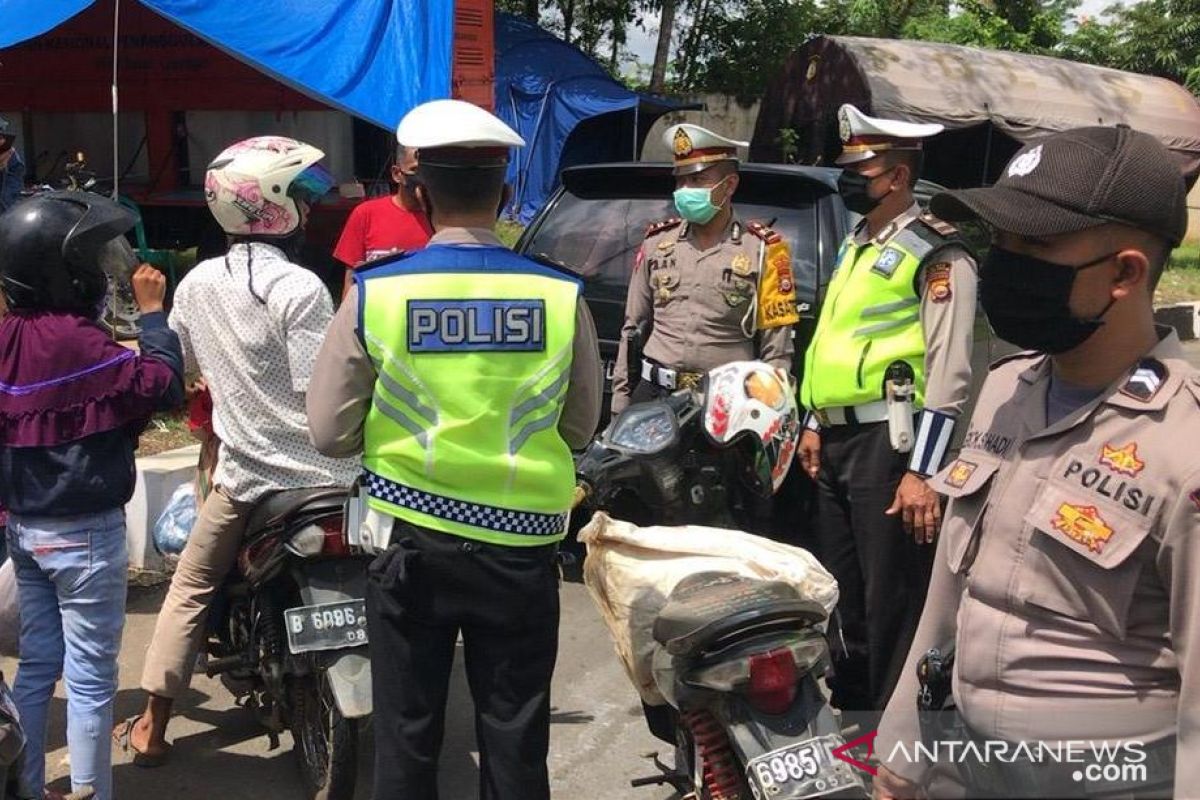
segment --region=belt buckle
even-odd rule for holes
[[[677,382],[679,374],[676,370],[661,367],[657,367],[659,379],[658,382],[661,387],[670,390],[677,388]]]
[[[812,412],[822,427],[830,427],[831,425],[830,419],[827,413],[822,409],[814,409]]]
[[[694,390],[699,387],[703,377],[703,373],[688,372],[680,373],[676,376],[676,388]]]

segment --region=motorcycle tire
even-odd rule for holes
[[[290,682],[291,727],[295,754],[307,800],[352,800],[357,776],[358,728],[356,720],[345,719],[338,710],[326,677],[323,672],[294,678]]]

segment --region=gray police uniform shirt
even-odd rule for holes
[[[892,771],[917,782],[932,777],[929,764],[888,757],[919,739],[916,664],[927,649],[956,647],[953,695],[962,716],[980,737],[1009,741],[1138,741],[1148,744],[1179,733],[1175,780],[1178,797],[1200,791],[1200,542],[1200,374],[1186,362],[1174,332],[1160,328],[1160,343],[1099,396],[1049,425],[1046,402],[1052,360],[1035,354],[1022,354],[997,364],[986,379],[957,459],[930,480],[932,488],[950,497],[922,619],[900,680],[881,723],[875,750]]]
[[[703,372],[733,361],[758,359],[791,372],[793,354],[792,325],[754,331],[754,305],[764,254],[763,241],[734,217],[722,241],[708,250],[699,250],[689,235],[690,224],[674,219],[651,226],[636,257],[629,288],[619,350],[614,370],[612,412],[619,413],[628,403],[632,389],[627,370],[627,342],[635,329],[641,333],[644,357],[667,368],[685,372]]]
[[[312,381],[316,390],[308,394],[308,415],[310,436],[317,449],[329,455],[344,457],[361,454],[363,446],[363,426],[374,391],[377,373],[363,346],[358,330],[358,288],[354,285],[347,294],[334,318],[316,361]],[[569,446],[577,450],[589,442],[598,424],[602,397],[603,377],[594,323],[582,294],[577,305],[571,372],[558,429]],[[446,227],[431,237],[430,244],[503,246],[491,230]]]

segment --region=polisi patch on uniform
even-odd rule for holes
[[[1085,506],[1066,503],[1061,503],[1051,523],[1055,529],[1098,555],[1113,535],[1114,531],[1104,520],[1095,506]]]
[[[957,459],[946,478],[946,484],[954,488],[962,488],[967,482],[979,466],[975,463],[961,459]]]
[[[1063,478],[1076,482],[1083,487],[1111,501],[1119,503],[1126,509],[1139,513],[1144,517],[1148,515],[1156,500],[1156,496],[1148,493],[1142,488],[1138,486],[1136,481],[1125,480],[1103,472],[1099,467],[1085,465],[1080,459],[1072,459],[1062,474]]]
[[[473,300],[409,300],[407,304],[408,352],[519,351],[543,351],[545,347],[545,304],[543,299],[477,299]]]
[[[905,256],[900,250],[888,246],[880,255],[871,269],[875,272],[890,279]]]
[[[1133,477],[1139,474],[1145,468],[1145,462],[1137,457],[1137,442],[1131,442],[1121,447],[1115,447],[1109,444],[1102,445],[1099,463],[1118,473]]]
[[[1154,359],[1143,359],[1121,389],[1122,393],[1146,403],[1153,398],[1165,381],[1168,375],[1166,367],[1160,362]]]

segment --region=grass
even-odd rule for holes
[[[506,247],[514,247],[521,234],[524,230],[524,226],[517,222],[508,220],[499,220],[496,225],[495,232],[497,236]]]
[[[141,456],[152,455],[198,443],[188,430],[186,411],[159,413],[154,416],[140,438],[136,455]]]
[[[1185,243],[1173,252],[1155,294],[1156,305],[1193,301],[1200,301],[1200,243]]]

